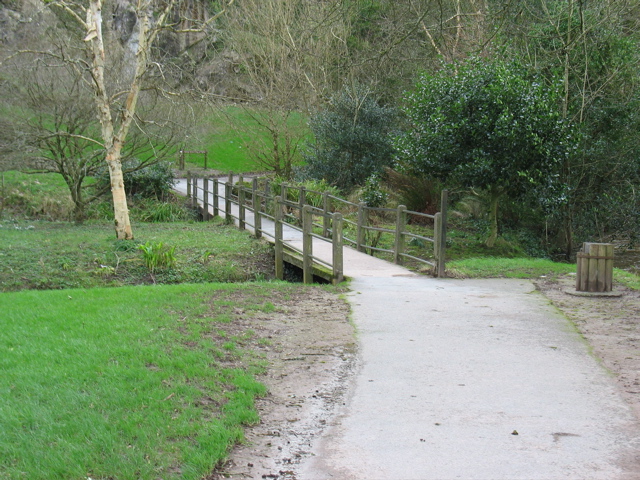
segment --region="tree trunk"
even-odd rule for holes
[[[106,159],[109,169],[111,184],[111,189],[113,202],[116,236],[118,240],[130,240],[134,239],[130,222],[123,176],[121,160],[121,154],[119,145],[115,145],[107,152]]]
[[[490,208],[489,212],[490,218],[490,234],[488,238],[485,243],[487,247],[492,248],[495,244],[498,234],[498,224],[497,219],[499,199],[503,193],[498,190],[492,189],[490,192]]]

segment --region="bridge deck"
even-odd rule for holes
[[[415,275],[414,273],[403,267],[358,251],[345,245],[343,256],[344,274],[346,278],[388,276],[400,276]],[[313,238],[313,255],[330,264],[332,260],[332,245],[330,241]],[[283,241],[288,245],[302,251],[302,233],[297,229],[284,225],[283,232]],[[273,221],[263,217],[261,230],[265,239],[273,243],[275,235],[275,226]],[[255,222],[254,216],[251,210],[247,209],[245,217],[246,229],[250,232],[255,233],[253,226]],[[174,188],[178,192],[186,196],[187,190],[187,181],[181,178]],[[231,216],[235,218],[239,217],[239,206],[233,202]],[[219,184],[219,196],[224,197],[224,185]],[[198,192],[199,205],[203,204],[202,192]],[[221,217],[225,217],[224,208],[218,212]],[[289,257],[288,262],[296,264],[295,259]],[[321,276],[321,271],[316,267],[314,272]],[[210,209],[211,215],[214,210]]]

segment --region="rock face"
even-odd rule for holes
[[[181,2],[179,11],[174,12],[172,20],[176,26],[170,31],[162,32],[158,37],[154,51],[156,61],[163,65],[163,76],[175,79],[174,88],[183,89],[193,88],[234,100],[251,100],[256,94],[248,81],[243,80],[241,65],[242,59],[239,54],[223,45],[224,32],[215,29],[212,24],[206,26],[206,33],[198,31],[207,21],[209,13],[202,1],[193,0]],[[46,48],[47,36],[42,33],[54,25],[62,26],[63,16],[57,16],[40,0],[0,0],[0,50],[6,53],[23,48]],[[132,58],[137,50],[137,20],[132,0],[113,0],[104,6],[103,17],[106,21],[105,32],[111,34],[111,49],[122,49],[122,58],[127,65],[127,58]],[[118,68],[123,74],[131,73],[122,65]]]
[[[28,0],[17,1],[12,1],[0,0],[0,47],[16,48],[27,41],[33,34],[34,31],[44,26],[52,17],[41,2]]]

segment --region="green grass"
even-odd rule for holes
[[[69,218],[73,205],[68,188],[62,176],[58,174],[31,174],[15,171],[0,172],[0,217],[18,213],[22,216],[34,218],[56,219]]]
[[[576,264],[560,263],[545,259],[525,258],[508,258],[486,257],[484,258],[474,258],[452,261],[447,263],[447,272],[451,276],[478,278],[537,278],[545,276],[552,278],[576,273]],[[640,276],[620,269],[613,268],[614,280],[632,289],[640,290]]]
[[[244,173],[264,170],[263,166],[259,165],[250,155],[247,145],[258,139],[264,139],[267,145],[271,145],[271,140],[268,136],[266,130],[260,127],[254,119],[248,114],[246,109],[241,107],[229,106],[209,118],[200,139],[187,142],[185,150],[192,151],[208,150],[208,168],[225,172]],[[186,162],[199,167],[204,167],[204,156],[200,154],[190,154],[185,157]],[[301,122],[301,114],[294,114],[291,119],[290,124],[293,128]]]
[[[260,345],[256,333],[235,321],[234,309],[243,309],[243,317],[272,310],[278,295],[288,296],[295,287],[281,283],[239,285],[219,284],[82,289],[59,291],[26,291],[0,294],[0,372],[0,478],[13,479],[107,479],[198,479],[208,474],[225,455],[232,444],[242,439],[242,426],[258,422],[253,399],[266,390],[254,377],[264,369],[264,361],[251,350]]]
[[[568,274],[576,271],[576,264],[560,263],[545,259],[525,258],[514,258],[484,257],[482,258],[471,258],[447,262],[446,267],[449,275],[455,276],[479,278],[494,278],[498,277],[515,278],[536,278],[544,275],[553,276]]]
[[[135,241],[116,241],[112,224],[108,222],[92,222],[79,226],[71,224],[40,221],[7,221],[0,221],[0,291],[14,291],[24,289],[50,289],[166,283],[231,282],[252,280],[258,278],[273,278],[272,248],[265,242],[257,242],[244,232],[218,222],[156,223],[133,224]],[[169,247],[175,247],[175,265],[150,272],[144,262],[143,253],[136,247],[147,242],[156,243],[160,242]]]
[[[614,280],[619,282],[631,289],[636,290],[640,290],[640,275],[627,271],[615,268],[614,268],[613,272],[614,276]]]

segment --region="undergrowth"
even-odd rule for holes
[[[153,283],[169,283],[233,282],[273,278],[272,248],[265,242],[257,242],[244,232],[218,222],[146,223],[135,225],[136,240],[130,241],[116,241],[112,224],[104,222],[91,222],[78,226],[72,224],[41,221],[26,221],[0,220],[0,291],[14,291],[24,289],[52,289],[134,285]],[[137,245],[161,243],[175,247],[173,264],[151,273]]]

